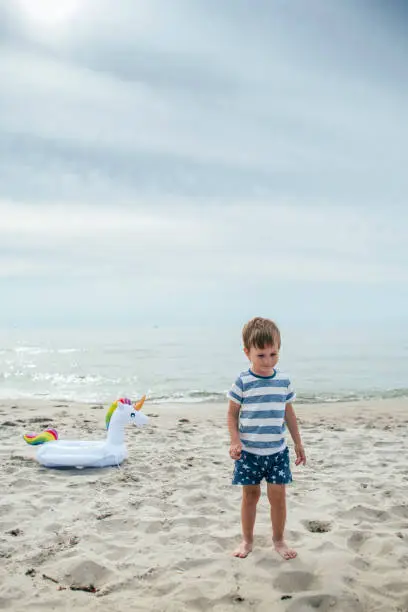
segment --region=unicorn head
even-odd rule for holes
[[[145,394],[138,402],[134,403],[130,400],[126,398],[121,398],[113,403],[110,407],[106,415],[106,427],[108,430],[112,423],[125,424],[132,423],[139,427],[144,426],[148,421],[148,417],[140,411],[146,398]]]

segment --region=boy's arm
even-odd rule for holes
[[[229,401],[227,418],[228,428],[230,435],[230,456],[234,459],[239,459],[241,455],[242,445],[240,440],[239,431],[239,421],[240,405],[231,400]]]
[[[301,438],[298,426],[296,415],[292,404],[288,402],[285,408],[285,421],[291,436],[294,443],[296,455],[296,466],[301,464],[306,465],[306,457]]]

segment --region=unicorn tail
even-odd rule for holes
[[[52,429],[48,429],[38,435],[34,434],[27,434],[23,435],[24,440],[31,445],[37,445],[45,443],[50,441],[54,441],[58,439],[58,434],[56,430]]]

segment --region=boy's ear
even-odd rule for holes
[[[245,347],[244,346],[243,350],[246,356],[249,357],[249,349]]]

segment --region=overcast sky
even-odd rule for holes
[[[240,321],[259,313],[287,322],[388,320],[408,314],[407,170],[408,136],[408,63],[407,12],[402,1],[349,0],[58,0],[0,0],[0,326],[205,322]]]

